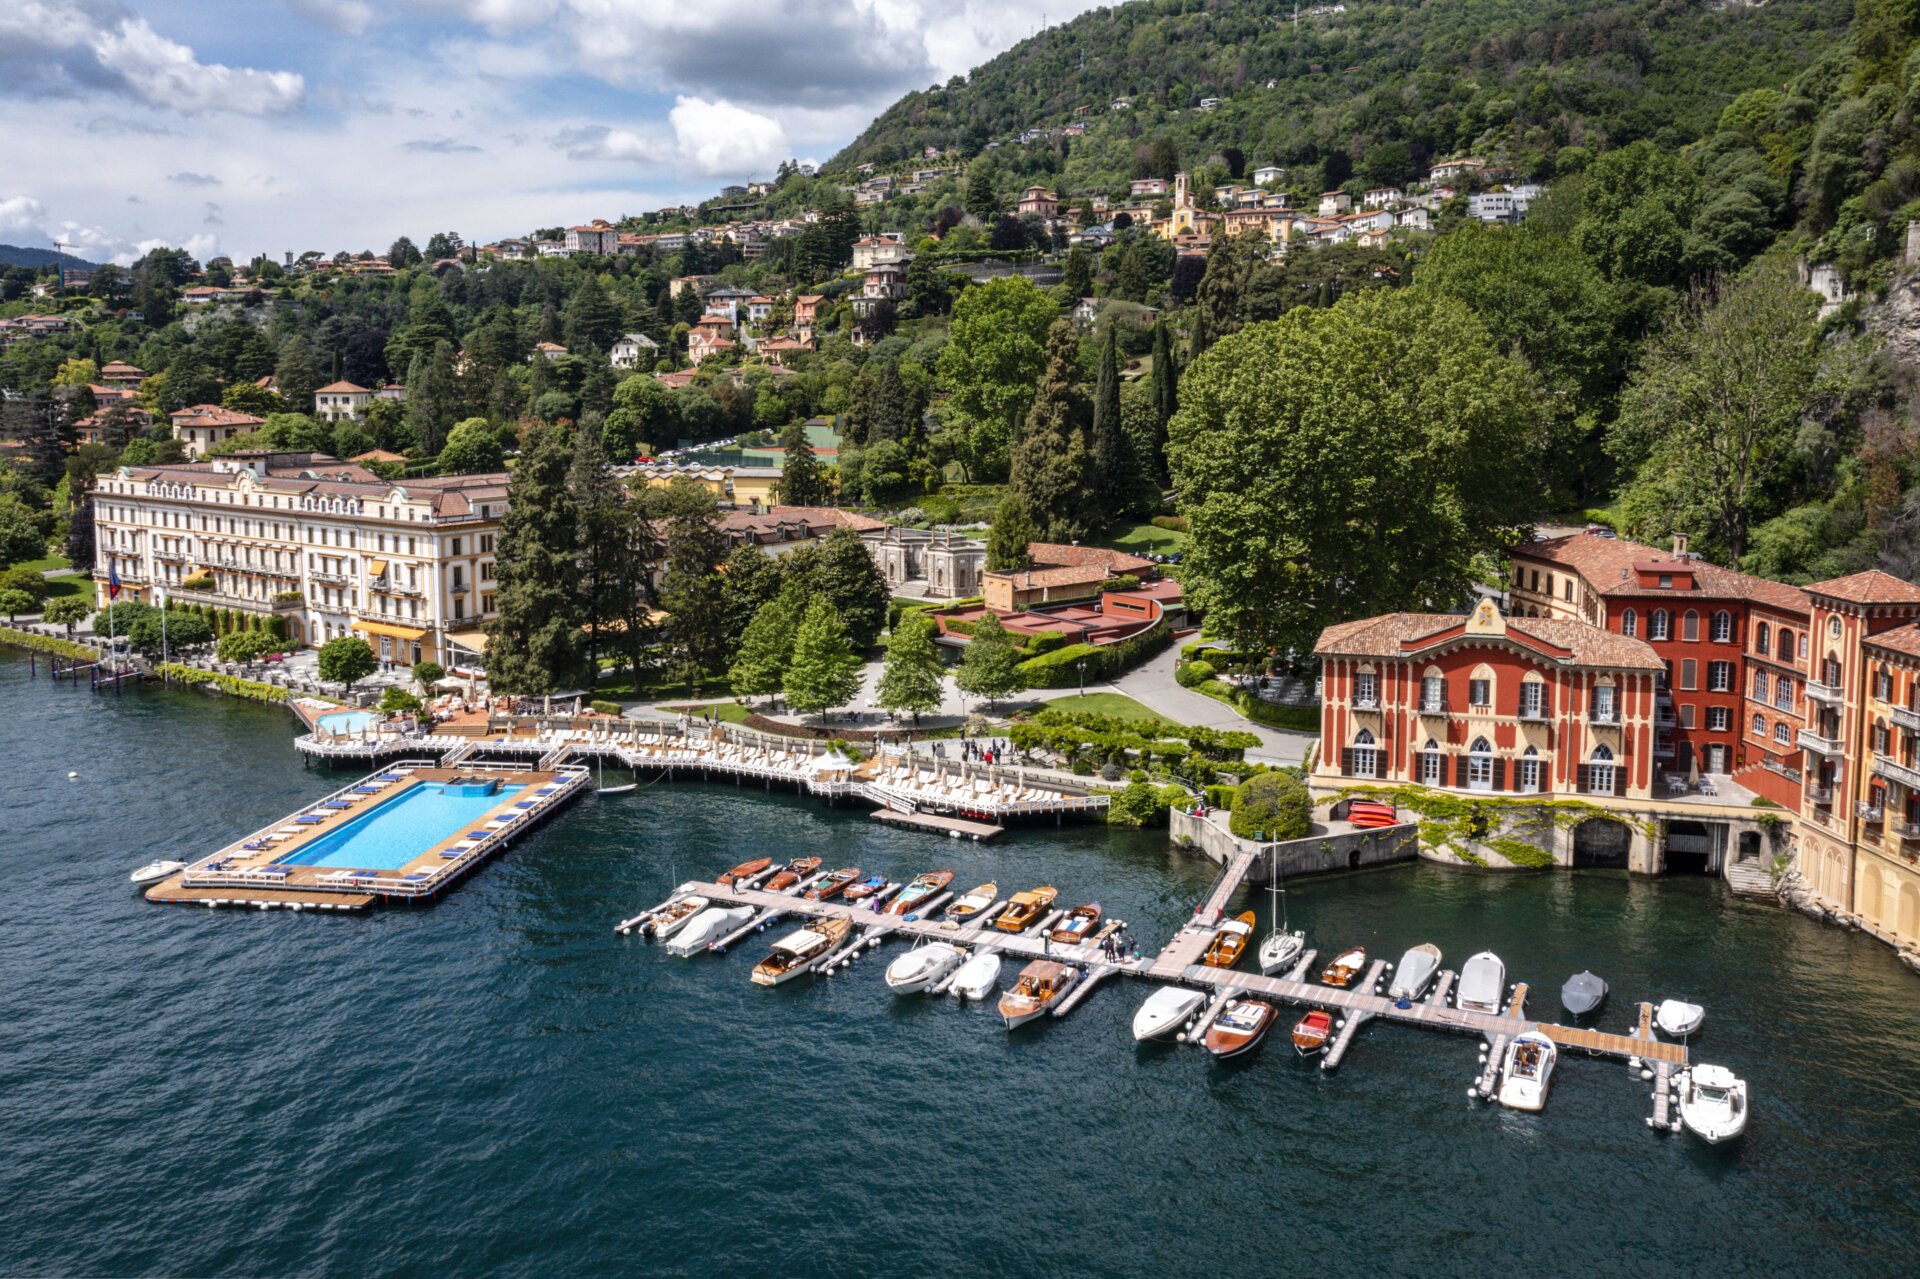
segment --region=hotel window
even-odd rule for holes
[[[1711,637],[1713,642],[1720,643],[1731,642],[1733,629],[1732,616],[1730,612],[1722,610],[1716,612],[1713,617]]]
[[[1757,669],[1754,673],[1754,688],[1753,695],[1756,701],[1764,702],[1768,699],[1769,679],[1767,671]]]
[[[1489,707],[1491,702],[1491,681],[1484,679],[1474,679],[1469,681],[1469,705],[1476,707]]]
[[[479,540],[479,550],[481,554],[493,553],[495,542],[495,535],[491,534],[482,534]]]
[[[1803,632],[1799,638],[1798,657],[1804,661],[1808,655],[1808,636]]]
[[[1733,690],[1734,668],[1732,663],[1727,661],[1713,661],[1708,663],[1709,690],[1717,692],[1725,692]]]
[[[1695,726],[1695,706],[1689,702],[1679,707],[1679,724],[1683,729],[1692,730]]]
[[[1892,681],[1890,673],[1883,669],[1877,672],[1875,676],[1874,695],[1876,699],[1885,702],[1892,702]]]
[[[1658,587],[1665,589],[1671,589],[1673,585],[1673,577],[1669,574],[1661,574],[1658,579]]]
[[[1780,676],[1776,684],[1774,705],[1779,709],[1788,710],[1794,709],[1794,693],[1793,682],[1789,677]]]
[[[1699,619],[1697,612],[1688,609],[1682,616],[1682,630],[1681,637],[1683,641],[1694,642],[1698,641]]]
[[[1363,729],[1356,735],[1351,753],[1351,767],[1349,771],[1351,775],[1363,777],[1378,777],[1378,753],[1375,746],[1375,740],[1370,731]]]
[[[1541,763],[1536,748],[1529,746],[1519,761],[1516,780],[1518,791],[1529,793],[1538,793],[1543,789],[1541,785]]]
[[[1872,730],[1872,751],[1876,754],[1885,756],[1889,753],[1890,737],[1888,729],[1883,725],[1875,725]]]
[[[1421,779],[1424,784],[1437,786],[1441,784],[1443,758],[1435,741],[1430,738],[1421,754]]]
[[[1650,614],[1649,638],[1653,640],[1665,640],[1669,638],[1669,615],[1666,609],[1656,609]]]
[[[1707,728],[1711,731],[1730,731],[1731,711],[1725,707],[1708,707]]]
[[[1563,589],[1565,601],[1572,602],[1574,598],[1574,579],[1570,576],[1565,580]]]
[[[1615,769],[1612,752],[1607,746],[1603,745],[1595,749],[1586,770],[1588,778],[1588,790],[1592,793],[1612,794],[1615,789]]]
[[[1377,690],[1376,683],[1377,677],[1373,672],[1355,674],[1354,701],[1355,706],[1377,706]]]
[[[1444,682],[1442,676],[1425,676],[1422,681],[1422,710],[1429,712],[1445,711]]]
[[[1679,687],[1684,690],[1693,690],[1697,688],[1697,664],[1694,659],[1684,659],[1680,665],[1680,682]]]
[[[1474,739],[1470,747],[1468,761],[1468,785],[1471,790],[1493,790],[1493,762],[1491,744],[1483,737]]]
[[[1788,744],[1790,739],[1790,730],[1787,722],[1781,721],[1775,723],[1773,731],[1774,740],[1779,744],[1784,745]]]
[[[1543,683],[1531,680],[1522,683],[1520,691],[1520,713],[1523,718],[1536,718],[1543,717],[1545,713],[1545,687]]]
[[[1629,636],[1636,636],[1638,632],[1638,619],[1635,609],[1627,608],[1622,615],[1622,634]]]
[[[1614,722],[1616,718],[1614,695],[1616,690],[1610,685],[1601,685],[1593,688],[1592,710],[1594,720],[1601,722]]]
[[[1533,591],[1538,592],[1540,588],[1540,576],[1538,570],[1533,570],[1530,574],[1530,584]],[[1551,585],[1551,575],[1549,575],[1549,590]]]

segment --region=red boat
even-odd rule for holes
[[[826,901],[838,895],[861,876],[860,867],[850,867],[832,871],[804,894],[807,899]]]
[[[730,886],[740,881],[754,876],[768,869],[772,864],[772,857],[762,857],[739,864],[718,878],[715,882],[722,886]]]
[[[1323,1010],[1316,1009],[1307,1013],[1296,1025],[1292,1032],[1292,1039],[1297,1051],[1303,1056],[1310,1056],[1326,1050],[1332,1031],[1332,1020],[1330,1014]]]

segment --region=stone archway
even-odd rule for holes
[[[1629,854],[1633,833],[1626,824],[1610,818],[1592,818],[1580,824],[1573,830],[1573,866],[1577,869],[1626,869],[1629,864]]]
[[[1698,874],[1711,873],[1715,859],[1713,836],[1706,824],[1696,820],[1679,819],[1666,821],[1664,870],[1669,873]]]

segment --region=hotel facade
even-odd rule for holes
[[[1687,866],[1767,886],[1775,856],[1789,856],[1811,897],[1831,913],[1901,948],[1920,948],[1920,587],[1874,570],[1797,588],[1728,570],[1687,554],[1683,543],[1669,553],[1592,531],[1520,546],[1511,556],[1505,610],[1486,598],[1468,615],[1393,614],[1328,627],[1319,640],[1323,695],[1321,738],[1309,786],[1323,798],[1358,787],[1409,785],[1446,792],[1580,800],[1606,811],[1570,827],[1537,822],[1519,833],[1570,866],[1622,866],[1649,874]]]
[[[343,635],[360,635],[382,660],[405,665],[424,660],[473,669],[484,651],[483,624],[495,617],[494,566],[499,527],[506,508],[508,475],[499,473],[387,482],[358,466],[315,454],[256,452],[196,463],[121,468],[98,479],[92,494],[96,525],[95,579],[98,603],[107,602],[109,574],[117,575],[125,595],[153,603],[162,592],[171,605],[199,604],[282,620],[290,644],[315,647]]]

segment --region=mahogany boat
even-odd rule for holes
[[[771,857],[761,857],[741,863],[719,877],[716,881],[720,886],[730,886],[740,881],[757,875],[771,867],[773,862]]]
[[[1023,891],[1015,894],[1004,911],[995,919],[995,927],[1002,931],[1013,933],[1022,932],[1041,918],[1051,906],[1058,894],[1058,889],[1049,885],[1031,890]]]
[[[884,913],[905,915],[916,910],[944,890],[954,879],[954,871],[940,870],[919,875],[886,905]]]
[[[865,900],[886,887],[888,880],[884,875],[874,875],[858,883],[848,886],[843,893],[843,900],[850,902]]]
[[[809,920],[805,927],[782,938],[774,944],[770,954],[753,969],[750,980],[755,984],[769,986],[782,984],[813,967],[844,939],[851,928],[851,921],[843,918]]]
[[[1297,1051],[1303,1056],[1310,1056],[1326,1050],[1332,1031],[1332,1018],[1326,1011],[1317,1009],[1309,1012],[1297,1023],[1292,1032],[1292,1041]]]
[[[1251,1051],[1258,1046],[1278,1016],[1275,1006],[1265,1001],[1235,999],[1230,1001],[1209,1027],[1204,1040],[1204,1048],[1217,1059],[1228,1059]]]
[[[781,892],[790,889],[818,870],[822,859],[816,855],[792,860],[761,887],[763,891]]]
[[[1256,917],[1252,911],[1248,911],[1220,925],[1203,958],[1203,963],[1208,966],[1223,968],[1233,967],[1244,952],[1252,936]]]
[[[831,871],[804,894],[807,899],[823,901],[828,900],[840,894],[862,874],[860,867],[849,867]]]
[[[1077,907],[1060,920],[1048,933],[1050,941],[1057,944],[1081,944],[1088,940],[1096,929],[1102,916],[1102,907],[1097,901]]]
[[[947,919],[956,923],[963,923],[973,920],[993,905],[997,898],[997,882],[989,882],[970,890],[949,904],[943,913]]]
[[[1365,966],[1367,954],[1363,947],[1354,947],[1340,953],[1321,973],[1321,981],[1326,985],[1343,988],[1350,986]]]
[[[1006,1026],[1010,1030],[1041,1015],[1052,1007],[1078,984],[1081,974],[1077,968],[1047,960],[1035,960],[1023,968],[1015,986],[1003,994],[998,1002],[998,1009]]]

